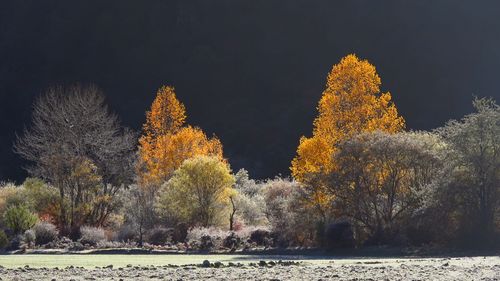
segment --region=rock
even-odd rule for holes
[[[103,268],[107,269],[113,269],[113,265],[108,265]]]
[[[204,260],[202,264],[202,268],[203,267],[207,268],[210,267],[211,264],[210,263],[208,260]]]
[[[263,266],[262,267],[267,265],[268,264],[264,261],[263,260],[259,261],[259,266]]]

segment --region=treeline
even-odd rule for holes
[[[475,112],[429,132],[405,131],[405,122],[391,99],[391,94],[380,92],[381,80],[372,64],[349,54],[333,67],[327,78],[326,88],[319,103],[312,136],[301,138],[291,169],[293,179],[277,178],[264,181],[253,181],[245,170],[233,173],[224,155],[221,141],[215,136],[207,136],[200,128],[186,124],[186,108],[177,98],[173,87],[161,87],[146,116],[146,121],[140,135],[120,125],[119,118],[106,107],[103,93],[94,86],[54,87],[35,101],[31,125],[18,137],[13,149],[30,163],[26,168],[32,177],[19,186],[7,183],[0,188],[0,246],[14,248],[42,245],[49,247],[101,247],[166,245],[180,249],[194,249],[304,246],[329,248],[387,244],[401,246],[415,245],[464,246],[498,246],[500,225],[500,110],[494,100],[486,98],[473,100]]]

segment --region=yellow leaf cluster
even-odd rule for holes
[[[338,144],[342,141],[356,134],[363,132],[369,132],[378,130],[392,133],[403,130],[405,126],[404,119],[399,115],[395,106],[391,100],[390,92],[380,93],[381,81],[374,66],[366,60],[360,60],[355,54],[350,54],[342,59],[339,64],[334,65],[327,78],[326,88],[318,105],[318,115],[314,122],[313,136],[309,138],[302,137],[297,150],[297,156],[292,160],[291,170],[293,177],[300,182],[307,182],[312,174],[324,174],[332,171],[336,168],[332,158]],[[319,201],[323,201],[321,195],[315,194]],[[320,189],[318,193],[324,193]]]
[[[153,138],[164,135],[171,132],[175,132],[184,125],[186,117],[185,108],[184,106],[177,98],[173,87],[169,86],[162,86],[158,91],[156,97],[151,106],[151,110],[146,113],[146,122],[143,127],[144,135]]]
[[[208,138],[201,129],[194,127],[188,126],[180,129],[174,133],[170,133],[158,137],[156,141],[156,146],[153,157],[146,162],[148,172],[146,176],[147,181],[160,183],[169,179],[177,168],[180,167],[184,160],[200,155],[211,155],[223,160],[222,151],[222,145],[218,138]]]
[[[159,89],[156,97],[152,104],[151,109],[146,115],[146,122],[143,127],[143,134],[139,140],[139,149],[140,163],[139,167],[140,183],[144,186],[158,186],[169,179],[175,170],[180,167],[184,160],[199,155],[209,155],[214,156],[222,160],[222,144],[216,137],[208,138],[202,130],[196,127],[186,126],[183,127],[186,118],[185,107],[176,97],[173,87],[164,86]]]

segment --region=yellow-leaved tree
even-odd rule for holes
[[[380,90],[381,81],[374,66],[366,60],[360,60],[354,53],[342,58],[339,64],[334,65],[327,78],[326,88],[319,103],[318,108],[319,113],[314,122],[313,137],[301,137],[296,156],[292,161],[291,171],[294,178],[311,189],[311,196],[315,204],[321,211],[328,206],[332,199],[325,189],[325,183],[321,179],[321,175],[328,174],[335,170],[335,164],[333,160],[333,156],[339,143],[361,132],[382,131],[392,133],[398,132],[404,129],[405,125],[404,119],[399,115],[389,92],[383,93]]]
[[[229,165],[224,161],[212,156],[195,156],[195,157],[185,160],[175,172],[169,181],[162,186],[157,206],[159,210],[168,220],[186,223],[190,226],[200,226],[207,227],[216,225],[220,225],[226,221],[230,206],[230,199],[234,194],[234,178],[231,173]]]
[[[200,155],[208,155],[216,157],[223,160],[222,145],[217,137],[208,138],[202,130],[196,127],[184,126],[186,117],[185,108],[183,104],[177,99],[173,87],[167,86],[163,86],[158,90],[157,95],[151,106],[151,110],[146,113],[146,122],[143,127],[143,134],[139,140],[139,164],[138,168],[139,180],[142,186],[157,190],[160,185],[168,180],[176,169],[180,167],[184,160]]]

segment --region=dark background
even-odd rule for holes
[[[174,85],[179,98],[186,105],[189,123],[199,126],[209,134],[215,133],[223,142],[225,154],[235,170],[245,166],[255,178],[272,177],[278,173],[289,175],[288,168],[301,135],[310,135],[318,101],[324,88],[326,74],[340,58],[353,52],[375,65],[382,80],[382,89],[391,91],[395,102],[410,129],[432,129],[472,111],[472,95],[500,97],[500,1],[415,0],[405,1],[225,0],[174,1],[118,0],[52,1],[0,0],[0,180],[23,180],[22,160],[12,152],[12,142],[25,125],[29,124],[31,105],[35,97],[49,86],[62,83],[91,82],[103,88],[112,109],[118,113],[126,126],[139,129],[145,118],[144,114],[153,100],[157,88],[163,84]]]

